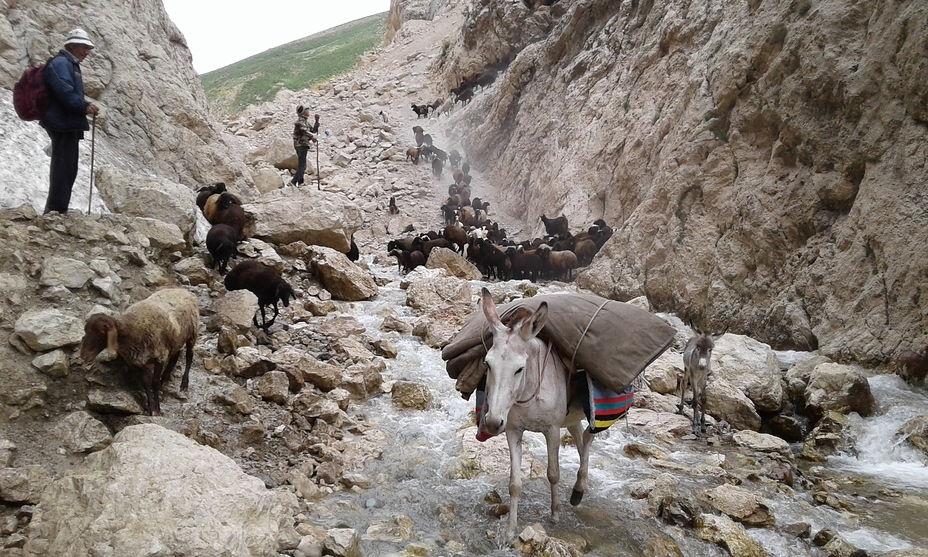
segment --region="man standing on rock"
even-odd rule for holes
[[[69,33],[63,48],[46,66],[43,76],[50,103],[49,109],[41,119],[40,124],[47,132],[51,140],[51,157],[49,190],[44,213],[54,212],[67,213],[73,186],[78,169],[79,142],[89,128],[86,115],[97,115],[98,107],[84,99],[84,88],[80,65],[94,47],[87,33],[78,27]]]
[[[308,121],[309,112],[309,108],[299,105],[296,110],[298,118],[294,125],[293,138],[294,147],[296,151],[298,159],[298,167],[294,176],[289,183],[294,186],[299,186],[304,184],[304,176],[307,165],[307,156],[311,143],[318,142],[313,134],[318,132],[320,115],[315,113],[314,122],[311,126]]]

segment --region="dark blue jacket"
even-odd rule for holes
[[[85,131],[89,129],[86,113],[86,109],[89,104],[84,97],[84,87],[79,63],[73,55],[65,50],[61,50],[46,66],[43,76],[51,102],[49,109],[40,121],[40,125],[47,129],[58,132]]]

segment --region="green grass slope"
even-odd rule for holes
[[[272,100],[280,89],[284,88],[295,91],[314,86],[351,70],[361,55],[381,43],[385,33],[387,12],[360,19],[266,51],[200,76],[211,110],[216,115],[234,115],[250,105]]]

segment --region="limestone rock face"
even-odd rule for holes
[[[88,555],[100,552],[116,555],[150,554],[157,547],[160,554],[275,555],[285,510],[280,502],[257,478],[247,475],[229,458],[179,434],[153,424],[126,427],[116,436],[111,447],[92,455],[45,489],[30,527],[32,531],[23,555]]]
[[[96,170],[111,166],[130,172],[137,177],[155,175],[184,184],[190,188],[223,180],[232,187],[250,185],[250,172],[240,160],[233,157],[210,122],[205,95],[200,81],[192,66],[192,57],[184,36],[169,18],[160,0],[143,0],[129,3],[106,0],[89,0],[76,14],[74,5],[57,2],[29,2],[5,3],[0,18],[0,88],[10,89],[28,64],[38,64],[59,51],[68,31],[79,26],[87,31],[97,48],[81,64],[86,94],[102,111],[96,118],[95,147]],[[23,133],[47,142],[45,131],[33,123],[24,123]],[[87,184],[83,178],[75,185],[73,205],[86,198]],[[83,165],[89,156],[91,135],[88,131],[81,149]],[[11,110],[4,109],[4,118],[15,118]],[[24,180],[43,180],[27,175]],[[18,198],[12,207],[25,201]]]
[[[646,292],[655,309],[697,315],[710,327],[745,333],[778,349],[815,349],[832,358],[873,363],[885,362],[899,346],[924,345],[928,337],[925,312],[912,311],[928,267],[926,258],[913,258],[928,243],[928,198],[918,192],[928,180],[928,101],[928,57],[928,44],[915,38],[928,32],[928,5],[921,1],[741,2],[731,0],[681,9],[673,4],[580,0],[527,11],[524,2],[476,1],[446,59],[432,65],[450,87],[469,68],[495,62],[500,22],[490,25],[489,16],[518,26],[542,16],[550,18],[550,30],[520,50],[496,82],[455,113],[450,123],[473,163],[488,170],[487,177],[512,192],[502,203],[536,233],[542,232],[541,214],[566,214],[575,231],[602,217],[616,232],[577,283],[609,298],[626,300]]]

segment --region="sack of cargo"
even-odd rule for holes
[[[535,310],[543,301],[548,303],[548,321],[538,336],[553,343],[570,370],[583,369],[602,386],[615,393],[622,393],[643,370],[674,342],[675,329],[657,316],[635,306],[589,294],[567,293],[534,296],[498,306],[501,319],[505,324],[519,306]],[[475,312],[441,353],[449,376],[457,381],[456,387],[465,399],[469,399],[487,370],[483,360],[493,339],[483,312]]]

